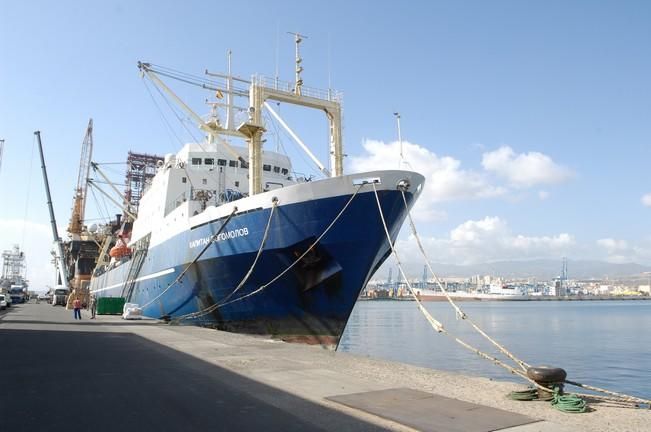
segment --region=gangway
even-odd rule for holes
[[[133,292],[136,284],[136,280],[142,268],[148,250],[149,238],[149,235],[136,244],[127,276],[124,283],[121,296],[125,298],[126,302],[130,302],[133,295]]]

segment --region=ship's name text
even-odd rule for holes
[[[189,244],[189,248],[195,248],[199,246],[204,246],[208,244],[211,240],[214,242],[229,240],[234,238],[248,236],[249,232],[248,227],[244,227],[237,229],[228,231],[220,233],[216,237],[210,236],[190,241]]]

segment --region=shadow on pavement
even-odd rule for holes
[[[46,321],[42,320],[16,319],[5,318],[0,322],[7,324],[20,324],[53,325],[82,325],[87,324],[91,325],[114,326],[135,326],[142,325],[146,326],[157,325],[166,325],[165,323],[149,320],[135,320],[113,321],[103,321],[100,319],[94,319],[84,318],[80,320],[73,320],[71,311],[70,321]]]
[[[0,429],[4,431],[67,431],[71,430],[116,431],[308,431],[312,430],[367,431],[385,430],[377,426],[249,379],[219,367],[129,333],[16,330],[0,330],[0,368],[5,372],[0,387]]]

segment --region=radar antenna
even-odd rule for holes
[[[300,51],[299,46],[303,39],[303,38],[307,39],[307,36],[297,33],[291,32],[287,33],[294,35],[295,41],[295,61],[296,65],[295,70],[295,85],[294,92],[296,96],[301,96],[301,88],[303,84],[303,81],[301,77],[301,74],[304,69],[301,65],[302,59],[300,56]]]

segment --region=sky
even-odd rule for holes
[[[0,169],[0,251],[19,243],[27,255],[27,276],[36,291],[55,281],[51,261],[52,234],[33,131],[41,131],[57,224],[64,237],[77,179],[81,145],[89,118],[94,118],[94,162],[106,163],[125,162],[128,151],[156,154],[173,153],[202,134],[179,122],[137,72],[137,61],[147,61],[199,76],[206,70],[226,71],[226,50],[232,50],[233,73],[246,79],[254,73],[293,81],[294,44],[290,31],[308,35],[301,46],[305,86],[336,89],[344,93],[345,172],[402,167],[423,173],[428,181],[414,212],[417,228],[433,262],[459,264],[537,258],[556,259],[590,259],[651,265],[651,176],[648,168],[651,163],[651,3],[643,1],[442,1],[420,2],[357,1],[302,2],[284,1],[199,2],[195,1],[12,2],[0,0],[0,138],[5,140]],[[278,110],[322,159],[326,159],[326,123],[318,112],[304,115],[282,105]],[[174,89],[198,112],[206,114],[205,93],[174,84]],[[265,148],[282,148],[294,154],[292,141],[273,125]],[[89,198],[87,214],[97,219],[116,212]],[[304,156],[292,156],[297,171],[318,174]],[[404,228],[397,248],[412,252],[415,246]],[[400,161],[395,111],[400,113],[404,161]],[[124,165],[106,165],[106,170],[120,180]]]

